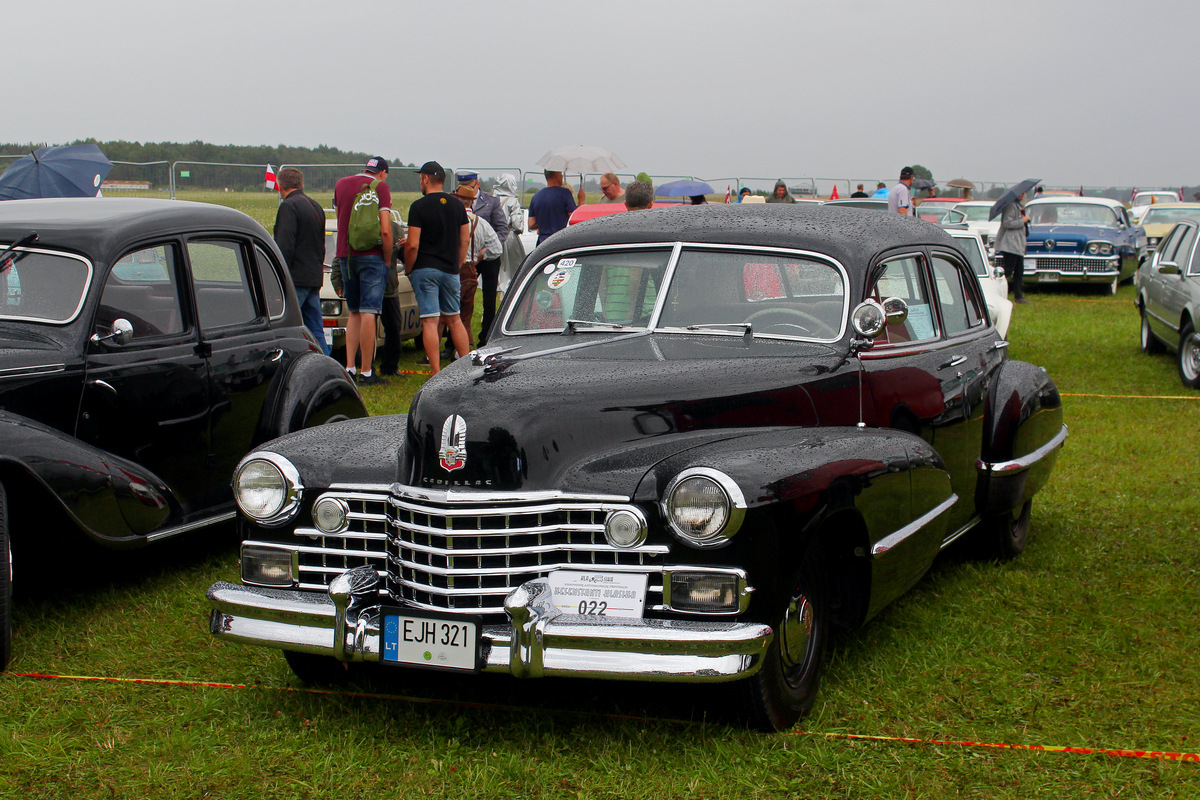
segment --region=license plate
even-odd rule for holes
[[[1058,273],[1049,272],[1047,273],[1039,274],[1038,279],[1039,282],[1050,283],[1059,282],[1059,277]]]
[[[333,331],[326,327],[323,331],[325,342],[327,345],[332,346],[333,342]]]
[[[564,613],[601,617],[643,617],[648,579],[646,574],[607,572],[588,572],[560,569],[549,574],[552,603]]]
[[[1037,263],[1036,259],[1030,258],[1025,258],[1024,261],[1024,270],[1032,273],[1037,271]]]
[[[458,671],[478,671],[480,647],[479,636],[480,618],[385,607],[382,612],[382,659],[385,663],[434,669]]]

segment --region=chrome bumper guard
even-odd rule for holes
[[[522,677],[564,676],[653,681],[722,682],[748,677],[758,670],[774,633],[769,626],[750,622],[723,622],[596,617],[564,614],[552,604],[548,580],[539,577],[514,589],[504,601],[510,624],[483,625],[481,670]],[[223,640],[332,656],[344,661],[381,661],[379,576],[371,567],[358,567],[332,580],[327,596],[313,592],[264,588],[217,582],[206,592],[211,604],[210,633]]]

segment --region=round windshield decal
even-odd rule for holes
[[[547,286],[551,289],[557,289],[567,284],[570,278],[570,273],[565,269],[560,269],[547,278]]]

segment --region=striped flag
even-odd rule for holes
[[[724,201],[725,204],[729,204],[731,201],[731,190],[730,185],[727,184],[727,188]]]
[[[265,188],[270,189],[277,190],[276,175],[273,167],[269,163],[266,165],[265,178]]]

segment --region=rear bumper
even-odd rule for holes
[[[593,617],[563,614],[551,603],[548,581],[538,578],[515,589],[504,602],[509,622],[482,626],[481,670],[523,677],[564,676],[655,681],[724,682],[746,677],[758,671],[774,632],[769,626],[750,622],[717,622]],[[211,604],[210,633],[224,640],[331,656],[346,661],[381,662],[380,608],[374,570],[360,567],[331,583],[329,596],[307,591],[270,589],[218,582],[206,593]]]

